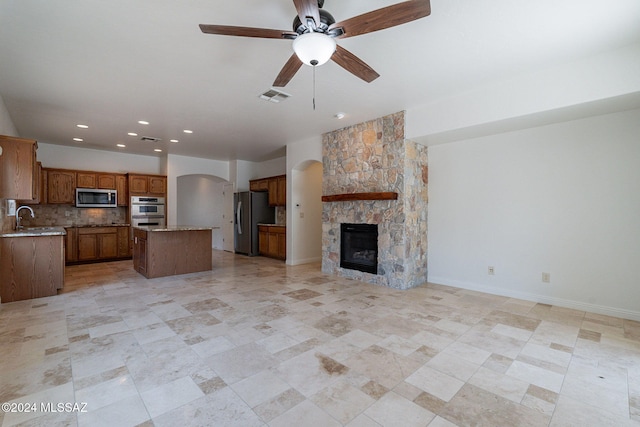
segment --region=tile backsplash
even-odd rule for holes
[[[20,215],[22,219],[21,223],[26,227],[43,226],[78,226],[95,225],[128,224],[128,219],[127,207],[107,208],[77,208],[71,205],[28,205],[33,208],[35,217],[31,218],[29,212],[25,210],[21,211]]]

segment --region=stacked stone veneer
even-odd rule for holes
[[[389,201],[366,201],[324,202],[323,210],[322,271],[398,289],[408,289],[427,282],[427,210],[428,200],[427,147],[405,139],[405,124],[404,111],[374,120],[331,132],[323,135],[323,195],[371,192],[398,192],[398,199]],[[378,275],[340,268],[340,223],[355,223],[378,224]]]

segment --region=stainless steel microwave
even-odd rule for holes
[[[109,189],[96,189],[76,188],[76,207],[83,208],[113,208],[117,207],[117,191]]]

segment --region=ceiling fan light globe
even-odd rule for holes
[[[305,64],[315,66],[325,64],[331,57],[336,49],[336,43],[334,39],[326,34],[310,32],[298,36],[293,42],[293,50],[301,61]]]

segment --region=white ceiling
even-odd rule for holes
[[[313,84],[311,67],[303,67],[283,90],[293,96],[279,105],[257,98],[269,88],[291,52],[291,41],[207,35],[198,30],[199,23],[246,26],[290,30],[296,12],[292,0],[236,0],[232,1],[192,0],[1,0],[0,5],[0,93],[20,136],[48,143],[118,151],[117,142],[126,144],[125,152],[152,155],[155,147],[166,153],[224,160],[238,159],[259,161],[283,155],[285,145],[310,138],[331,130],[428,103],[536,69],[637,43],[640,39],[640,0],[431,0],[432,16],[397,27],[337,42],[361,58],[382,76],[369,85],[331,62],[316,69],[316,111],[312,108]],[[399,2],[395,0],[326,0],[324,7],[338,21]],[[162,138],[160,143],[141,142],[140,135]],[[333,116],[340,111],[347,115],[340,121]],[[78,129],[75,124],[88,124],[90,129]],[[138,120],[149,120],[149,126],[138,125]],[[139,133],[137,138],[126,135],[129,131]],[[75,143],[73,137],[82,137],[85,142]],[[183,129],[194,130],[192,135],[183,134]]]

